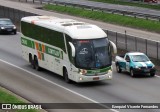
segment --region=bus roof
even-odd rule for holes
[[[68,34],[70,36],[75,39],[91,39],[102,38],[107,37],[106,33],[100,28],[98,26],[91,24],[78,21],[71,19],[63,19],[55,17],[49,16],[27,16],[29,17],[25,17],[20,20],[26,22],[33,24],[47,28],[60,32]]]

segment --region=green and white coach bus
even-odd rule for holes
[[[108,40],[106,33],[100,28],[95,25],[74,20],[70,19],[63,19],[55,17],[45,16],[28,16],[30,17],[25,17],[21,19],[21,30],[22,34],[21,38],[22,50],[22,54],[23,58],[31,63],[32,67],[39,71],[40,68],[44,68],[57,74],[63,76],[65,81],[68,82],[71,80],[77,82],[82,82],[97,81],[109,79],[112,79],[112,52],[115,53],[118,51],[114,43]]]

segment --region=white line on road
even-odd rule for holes
[[[34,73],[20,67],[8,62],[1,59],[0,60],[0,61],[14,67],[19,69],[32,75],[44,80],[59,87],[64,89],[79,96],[84,98],[90,101],[95,103],[99,103],[100,104],[100,103],[92,99],[85,96],[74,91],[62,86],[63,85],[60,85],[49,80],[44,78],[45,77],[42,77]],[[108,109],[114,112],[120,112],[114,109]],[[105,106],[105,105],[101,104],[101,106],[108,108]]]

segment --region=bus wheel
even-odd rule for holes
[[[33,69],[35,69],[35,68],[34,59],[33,61],[32,56],[33,55],[29,54],[29,61]]]
[[[67,68],[64,68],[63,73],[64,78],[65,82],[70,83],[70,79],[68,77],[68,73],[66,69]]]
[[[34,61],[35,69],[38,71],[40,71],[41,67],[39,67],[39,65],[37,57],[35,55]]]

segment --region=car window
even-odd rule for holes
[[[131,59],[129,57],[128,55],[127,55],[125,59],[126,61]]]
[[[149,61],[148,57],[144,55],[133,55],[132,58],[133,61],[136,62],[144,62]]]
[[[11,25],[14,24],[10,21],[12,20],[0,20],[0,25]]]

